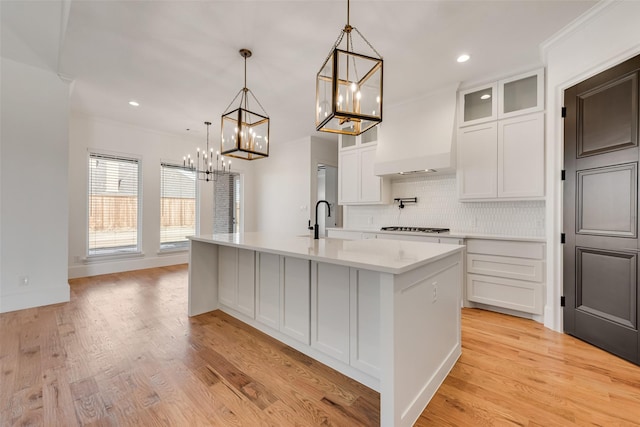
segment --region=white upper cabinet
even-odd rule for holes
[[[374,174],[374,170],[378,133],[377,126],[359,136],[339,135],[339,164],[338,185],[339,189],[338,200],[339,204],[344,205],[382,204],[389,203],[390,194],[388,181]]]
[[[503,119],[519,115],[537,112],[544,110],[544,68],[534,71],[498,81],[498,92],[500,95],[498,98],[498,119]]]
[[[544,68],[489,84],[459,92],[459,123],[457,143],[458,150],[457,181],[459,199],[469,201],[504,200],[527,200],[544,198]]]
[[[460,128],[458,134],[458,173],[457,180],[459,199],[489,199],[497,197],[497,126],[495,121],[470,127]]]
[[[497,83],[493,83],[478,87],[459,92],[458,112],[459,122],[461,126],[466,126],[473,125],[490,121],[495,121],[497,117]]]
[[[539,197],[544,195],[544,144],[539,142],[544,140],[544,113],[531,114],[498,121],[498,198],[507,198]]]
[[[540,111],[544,110],[544,69],[538,69],[533,71],[521,74],[492,83],[460,91],[458,97],[458,108],[459,126],[468,126]]]

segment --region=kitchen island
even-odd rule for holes
[[[266,233],[240,233],[190,237],[189,284],[189,316],[219,309],[379,392],[382,426],[410,426],[414,423],[461,354],[460,318],[463,246],[392,240],[364,240],[354,241],[326,238],[315,240],[309,237]]]

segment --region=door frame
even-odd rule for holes
[[[558,332],[563,332],[563,311],[560,305],[560,299],[563,294],[563,276],[564,272],[563,247],[560,238],[563,228],[564,213],[563,208],[563,182],[561,178],[561,172],[564,168],[564,120],[561,116],[561,110],[564,104],[564,91],[573,86],[640,54],[640,47],[636,46],[634,49],[625,51],[578,74],[573,75],[560,82],[553,87],[547,86],[547,109],[546,113],[547,127],[545,132],[546,146],[546,201],[545,205],[547,250],[546,259],[547,265],[546,280],[547,286],[544,313],[544,326]]]

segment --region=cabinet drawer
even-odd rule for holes
[[[535,314],[542,314],[543,304],[543,284],[510,279],[469,274],[467,276],[467,300],[476,302],[515,310]]]
[[[492,255],[512,257],[536,259],[544,259],[544,243],[538,242],[507,241],[497,240],[467,239],[467,253],[477,253],[487,255]]]
[[[519,258],[503,257],[475,254],[467,254],[467,271],[471,273],[523,280],[528,281],[539,282],[543,282],[544,266],[544,261]]]

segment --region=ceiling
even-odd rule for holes
[[[213,121],[213,135],[219,132],[220,116],[243,85],[243,60],[237,50],[248,47],[254,54],[247,62],[248,85],[271,118],[271,142],[285,142],[309,135],[326,136],[315,131],[314,116],[315,76],[346,21],[346,1],[319,0],[277,1],[82,1],[60,0],[53,24],[46,27],[41,20],[50,15],[51,2],[13,2],[13,7],[3,7],[2,21],[20,39],[61,74],[74,80],[71,103],[73,110],[162,131],[200,137],[205,134],[204,121]],[[489,80],[542,65],[539,53],[540,44],[594,5],[596,1],[453,1],[364,1],[353,0],[351,4],[351,21],[385,59],[384,78],[385,104],[389,106],[419,96],[449,83]],[[458,64],[455,57],[464,52],[472,55],[468,63]],[[356,50],[370,52],[359,39],[355,38]],[[57,40],[43,28],[61,29]],[[48,47],[52,39],[58,42],[57,49]],[[130,99],[139,102],[139,107],[128,106]],[[32,8],[30,13],[21,13],[24,7]]]

